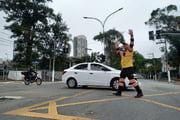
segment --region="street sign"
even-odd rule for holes
[[[40,62],[38,61],[32,61],[33,64],[38,64]]]

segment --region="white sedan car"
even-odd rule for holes
[[[118,82],[120,74],[121,71],[113,68],[112,67],[99,63],[90,62],[86,63],[82,63],[75,65],[74,66],[64,70],[62,74],[62,82],[66,84],[67,84],[68,88],[75,88],[78,86],[105,86],[112,87],[115,91],[118,87]],[[127,79],[125,79],[125,88],[132,87],[132,85],[129,85],[129,80]]]

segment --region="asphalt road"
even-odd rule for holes
[[[144,93],[143,97],[138,99],[134,98],[137,92],[132,89],[127,90],[129,91],[123,91],[123,95],[121,97],[112,95],[113,91],[111,89],[103,87],[93,87],[72,89],[68,89],[67,86],[59,82],[51,83],[43,83],[40,87],[34,84],[27,86],[20,82],[6,82],[0,83],[0,120],[64,120],[126,120],[179,120],[180,116],[180,85],[176,85],[171,83],[154,81],[146,80],[138,80],[141,82],[141,86]]]

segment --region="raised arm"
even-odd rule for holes
[[[134,43],[134,39],[133,30],[132,29],[129,29],[130,41],[130,45],[129,45],[128,49],[131,53],[133,50]]]

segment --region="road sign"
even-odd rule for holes
[[[38,64],[40,62],[38,61],[32,61],[33,64]]]

